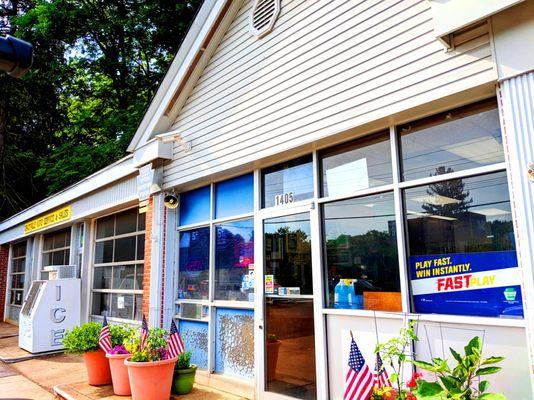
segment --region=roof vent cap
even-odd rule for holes
[[[278,17],[281,9],[281,0],[255,0],[250,15],[249,27],[252,34],[260,38],[271,32]]]

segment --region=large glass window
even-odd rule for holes
[[[309,214],[305,213],[269,219],[264,221],[265,277],[271,277],[272,284],[266,289],[266,293],[282,295],[309,295],[313,294],[311,255],[311,234]]]
[[[24,298],[25,269],[26,257],[26,249],[27,245],[26,242],[21,242],[12,246],[11,261],[11,265],[9,277],[9,286],[8,301],[9,305],[21,306]]]
[[[329,149],[321,152],[322,196],[337,196],[346,195],[361,190],[392,183],[391,149],[389,138],[389,132],[385,132]]]
[[[210,218],[210,206],[211,190],[210,186],[207,186],[187,192],[180,195],[180,225],[188,225],[208,221]]]
[[[105,315],[109,317],[130,320],[141,320],[144,262],[145,214],[139,214],[138,209],[131,209],[120,213],[101,218],[96,220],[96,237],[94,255],[92,293],[92,315]]]
[[[253,174],[247,174],[242,176],[218,183],[215,186],[215,218],[224,218],[253,212],[254,207]]]
[[[263,198],[262,207],[270,207],[283,205],[312,198],[314,194],[313,173],[312,156],[310,155],[276,165],[263,170],[262,173]]]
[[[402,167],[402,173],[404,180],[408,180],[449,173],[492,164],[504,161],[504,156],[498,111],[494,100],[479,103],[444,113],[399,127]]]
[[[215,263],[215,298],[223,300],[239,300],[254,301],[254,222],[252,218],[246,220],[234,221],[222,224],[216,226]]]
[[[179,274],[178,299],[208,299],[209,293],[209,259],[210,237],[210,227],[204,227],[186,231],[180,232],[179,253]]]
[[[69,228],[57,231],[44,235],[42,255],[42,269],[48,266],[69,265],[70,253],[71,229],[69,226]],[[45,271],[41,272],[42,279],[48,279],[49,273]]]
[[[324,205],[324,231],[326,247],[326,265],[328,276],[328,307],[394,311],[402,311],[401,300],[394,206],[393,193],[381,194],[328,203]]]
[[[180,194],[178,237],[178,280],[175,309],[175,318],[187,348],[193,351],[192,360],[199,368],[248,379],[252,378],[254,361],[253,348],[254,254],[254,177],[252,173],[215,183],[192,192]],[[189,199],[200,198],[200,205],[188,204]],[[215,340],[210,341],[208,332],[217,331]],[[208,354],[215,355],[210,360]]]
[[[504,171],[479,176],[447,180],[405,190],[405,204],[408,233],[410,274],[412,286],[414,308],[416,312],[489,316],[523,316],[520,283],[506,173]]]

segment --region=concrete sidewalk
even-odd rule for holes
[[[0,399],[5,400],[32,400],[36,399],[43,400],[52,400],[56,398],[52,393],[46,390],[19,373],[12,367],[4,363],[0,363]]]
[[[10,364],[0,362],[0,400],[44,400],[55,399],[78,400],[130,400],[130,396],[114,396],[111,385],[96,387],[88,385],[85,365],[81,356],[64,354],[56,354],[30,359]],[[18,347],[18,338],[12,335],[17,333],[17,328],[5,323],[0,323],[0,353],[9,356],[31,355]],[[191,394],[174,398],[192,400],[239,400],[239,397],[200,385],[195,384],[195,388]]]

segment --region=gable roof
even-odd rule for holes
[[[196,68],[200,68],[200,63],[203,58],[209,58],[208,46],[213,48],[213,42],[217,42],[217,31],[229,17],[228,12],[233,4],[237,3],[241,4],[243,0],[205,0],[202,5],[156,93],[151,102],[127,150],[133,152],[157,134],[165,132],[172,122],[171,113],[178,97],[192,76]]]

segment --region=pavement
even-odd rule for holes
[[[87,377],[83,358],[77,355],[57,354],[28,359],[29,353],[18,347],[17,327],[12,325],[0,322],[0,396],[0,400],[47,400],[51,399],[82,400],[130,400],[131,396],[114,396],[111,385],[96,387],[87,384]],[[201,385],[196,383],[192,393],[174,398],[181,400],[238,400],[242,398]],[[22,360],[12,363],[6,363],[1,360]]]

